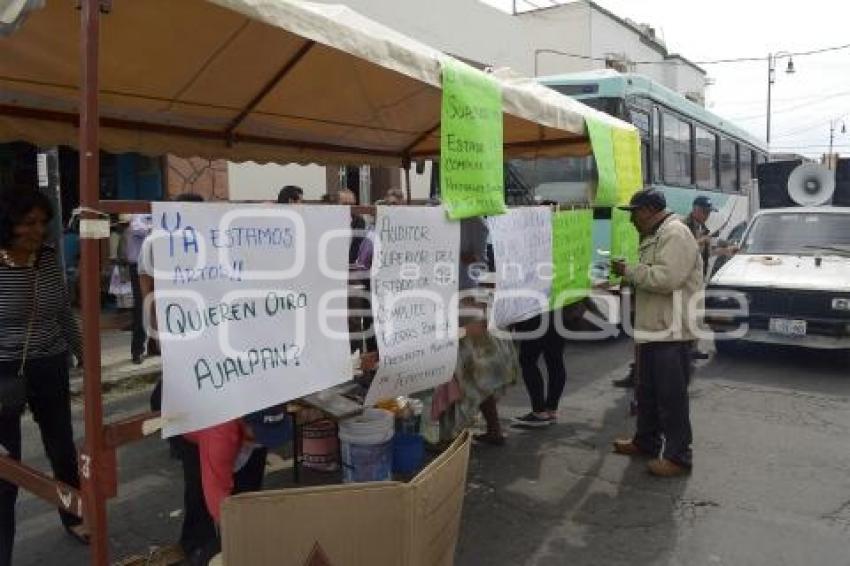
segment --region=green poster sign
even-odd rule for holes
[[[614,129],[612,132],[617,181],[617,204],[627,204],[633,194],[643,187],[643,182],[641,162],[641,151],[639,133],[634,129]]]
[[[637,231],[634,227],[630,220],[630,212],[621,210],[615,208],[612,212],[611,227],[611,259],[625,259],[628,264],[633,264],[637,263],[638,258],[639,236]],[[610,282],[616,282],[620,278],[612,274],[610,278]]]
[[[577,302],[585,297],[590,287],[590,271],[592,259],[592,238],[593,212],[589,210],[557,211],[552,218],[552,235],[553,277],[551,286],[550,303],[551,308],[559,308]]]
[[[503,165],[503,124],[501,88],[484,73],[453,59],[443,59],[442,64],[442,80],[443,88],[441,128],[440,183],[442,201],[451,220],[505,213]]]
[[[616,206],[618,189],[617,182],[617,172],[615,162],[614,146],[611,126],[601,121],[591,117],[586,117],[586,124],[590,138],[596,166],[598,178],[597,189],[594,204],[598,206]]]

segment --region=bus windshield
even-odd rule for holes
[[[542,200],[568,204],[586,203],[592,196],[590,190],[595,182],[596,176],[594,159],[590,157],[540,158],[533,160],[511,160],[510,165],[513,172],[527,189],[531,192],[530,197],[535,200]]]
[[[595,109],[615,117],[624,118],[625,112],[625,102],[623,98],[617,97],[580,96],[598,92],[598,85],[571,85],[545,85],[554,90],[562,94],[573,97],[580,102]],[[591,90],[592,86],[596,90]]]
[[[811,255],[829,253],[841,255],[850,255],[850,214],[807,212],[790,212],[763,215],[757,218],[746,236],[742,252],[752,254],[778,254]]]

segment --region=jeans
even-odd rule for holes
[[[519,360],[523,377],[531,403],[533,412],[557,411],[560,399],[564,390],[567,376],[563,358],[564,339],[558,334],[553,313],[547,313],[546,315],[538,316],[518,324],[515,328],[524,332],[529,332],[539,328],[545,317],[549,323],[544,334],[538,338],[530,339],[523,339],[519,341]],[[547,370],[548,388],[545,383],[537,363],[542,353]]]
[[[657,455],[685,467],[692,467],[692,433],[689,415],[689,401],[687,392],[691,369],[691,342],[658,342],[638,345],[639,362],[636,392],[637,400],[637,430],[633,442],[647,454]]]
[[[53,471],[54,478],[72,487],[79,488],[77,452],[74,443],[71,417],[68,368],[68,353],[59,355],[28,360],[25,367],[27,403],[40,430],[43,445]],[[18,487],[6,481],[0,481],[0,566],[11,566],[15,532],[15,510]],[[0,444],[16,461],[21,459],[21,416],[0,418]],[[59,510],[60,520],[67,527],[80,524],[81,520],[74,515]],[[16,373],[21,362],[0,362],[0,374],[6,375]]]

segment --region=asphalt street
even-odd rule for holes
[[[540,431],[511,431],[505,448],[476,447],[473,452],[456,564],[460,566],[629,565],[850,566],[850,378],[845,357],[790,350],[755,349],[731,358],[719,357],[702,364],[691,387],[695,466],[690,478],[659,480],[646,475],[645,462],[611,454],[610,441],[633,430],[634,421],[628,417],[628,392],[611,387],[611,380],[624,375],[633,349],[626,340],[603,343],[569,344],[565,353],[570,378],[556,425]],[[169,458],[167,444],[153,437],[120,451],[120,494],[109,507],[111,554],[114,560],[174,541],[179,531],[182,481],[178,462]],[[63,533],[53,510],[31,496],[22,493],[18,507],[18,537],[15,563],[21,566],[87,564],[87,552]],[[110,398],[106,408],[112,416],[139,409],[148,402],[145,392]],[[524,388],[518,384],[500,404],[505,419],[528,411]],[[25,458],[41,467],[46,466],[36,428],[29,422],[25,429]],[[270,475],[270,485],[285,484],[290,473],[288,468]]]

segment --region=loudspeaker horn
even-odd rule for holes
[[[814,163],[803,163],[794,169],[788,179],[788,194],[793,201],[802,206],[820,206],[831,202],[835,191],[835,177],[833,171],[821,165]]]

